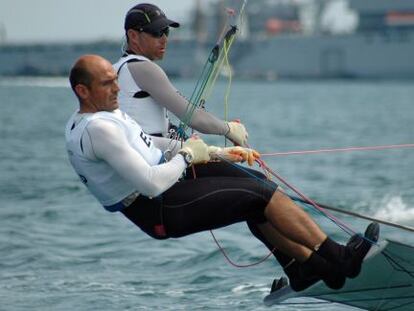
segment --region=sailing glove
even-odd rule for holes
[[[184,141],[183,148],[178,152],[182,151],[191,154],[192,160],[192,164],[194,164],[207,163],[210,159],[210,157],[208,151],[208,147],[204,142],[203,140],[195,136],[188,138],[185,142]]]
[[[260,154],[255,150],[238,146],[234,147],[228,147],[222,148],[214,146],[208,146],[208,152],[210,156],[211,160],[226,160],[232,162],[242,162],[246,161],[251,167],[257,159],[260,158]]]
[[[241,123],[237,121],[231,121],[226,123],[229,129],[225,136],[236,145],[241,146],[246,146],[248,137],[248,134],[244,125]]]

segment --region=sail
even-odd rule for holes
[[[282,304],[299,304],[290,298],[305,297],[310,297],[326,301],[334,302],[361,308],[367,310],[381,310],[410,311],[414,310],[414,247],[390,240],[381,243],[379,247],[374,247],[372,252],[370,252],[364,261],[360,275],[354,279],[348,279],[344,287],[339,290],[332,290],[326,287],[322,281],[301,292],[294,292],[288,286],[276,291],[265,297],[264,303],[267,305]]]

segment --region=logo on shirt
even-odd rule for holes
[[[140,136],[143,141],[147,146],[148,147],[150,147],[151,143],[151,138],[149,136],[145,135],[143,131],[141,131]]]

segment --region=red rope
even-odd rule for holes
[[[377,146],[355,147],[341,148],[331,149],[309,150],[301,151],[281,152],[277,153],[261,154],[261,156],[283,156],[287,155],[308,154],[312,154],[332,152],[343,152],[356,151],[379,150],[391,149],[406,148],[413,148],[414,144],[396,144],[392,145],[381,145]],[[283,178],[274,171],[270,169],[264,161],[259,158],[257,161],[264,171],[268,172],[279,180],[298,195],[304,200],[318,210],[324,214],[335,223],[344,230],[350,233],[354,234],[356,232],[343,222],[321,207],[314,201],[312,200],[291,184],[290,184]]]
[[[233,261],[228,255],[225,250],[221,245],[218,240],[215,236],[212,230],[209,230],[213,238],[213,239],[217,246],[219,250],[223,255],[230,265],[231,265],[238,268],[246,268],[258,265],[260,264],[269,258],[273,253],[276,249],[277,248],[274,248],[264,257],[256,262],[255,262],[248,264],[238,264]],[[193,164],[192,168],[193,178],[196,179],[196,172]]]
[[[261,154],[261,156],[281,156],[303,154],[315,154],[320,153],[341,152],[358,151],[379,150],[403,148],[413,148],[414,144],[401,144],[399,145],[386,145],[376,146],[358,147],[338,148],[314,150],[296,151]],[[349,233],[355,233],[355,231],[343,222],[321,207],[314,201],[301,192],[300,190],[289,183],[277,173],[269,168],[263,160],[259,159],[257,161],[264,171],[272,175],[297,194],[304,200],[310,204],[315,208],[324,214],[342,228]],[[237,264],[230,258],[215,236],[212,230],[210,230],[213,239],[221,253],[232,266],[239,268],[246,268],[261,264],[271,256],[276,249],[276,247],[267,255],[258,261],[248,264]],[[193,177],[196,178],[196,174],[194,166],[192,166]]]
[[[276,249],[277,248],[273,248],[273,250],[263,258],[255,262],[248,264],[238,264],[231,260],[229,256],[227,254],[225,250],[220,244],[216,238],[212,230],[210,230],[210,232],[218,248],[223,255],[229,263],[230,264],[235,267],[240,268],[246,268],[258,265],[262,263],[268,259],[273,253]]]
[[[257,161],[262,168],[275,177],[279,180],[290,189],[300,196],[303,200],[307,202],[311,205],[316,209],[327,216],[330,219],[334,222],[340,227],[346,231],[351,234],[355,234],[356,232],[351,228],[343,222],[321,207],[318,204],[303,193],[297,188],[291,184],[287,182],[287,181],[274,171],[269,168],[263,160],[259,159]]]

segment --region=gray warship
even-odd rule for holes
[[[241,35],[232,48],[231,55],[232,69],[236,77],[275,79],[282,78],[317,78],[394,79],[414,79],[414,62],[410,60],[414,54],[414,0],[365,0],[331,1],[327,0],[309,1],[289,1],[279,0],[257,1],[249,1],[246,8],[244,25],[240,29]],[[210,24],[202,19],[202,12],[194,14],[198,23],[194,23],[193,28],[198,33],[191,46],[184,46],[190,42],[179,41],[171,43],[171,53],[167,56],[173,58],[175,63],[167,66],[169,71],[179,75],[188,75],[196,66],[202,52],[208,50],[205,43],[209,37],[217,35],[225,19],[220,13],[208,17]],[[354,25],[345,29],[334,29],[335,15],[327,16],[326,13],[333,4],[340,4],[354,19]],[[219,1],[217,12],[222,12],[227,5],[235,7],[241,1]],[[185,61],[181,62],[179,53],[188,53],[195,50],[199,52],[184,57]],[[203,26],[208,30],[208,34],[203,33]]]
[[[235,77],[254,79],[321,79],[334,78],[367,79],[414,79],[414,62],[410,59],[414,53],[414,0],[252,0],[247,3],[237,39],[233,45],[230,54],[231,67],[222,73],[233,72]],[[195,78],[199,75],[211,49],[222,31],[229,22],[225,8],[239,8],[242,0],[219,0],[207,6],[207,1],[195,1],[194,9],[188,21],[184,21],[179,29],[172,32],[166,57],[160,64],[170,76]],[[105,42],[40,44],[24,45],[0,44],[0,76],[39,75],[67,75],[70,67],[75,59],[84,53],[97,53],[115,62],[121,54],[121,41],[106,41]],[[351,26],[345,29],[335,29],[336,16],[327,14],[336,5],[345,8]]]

